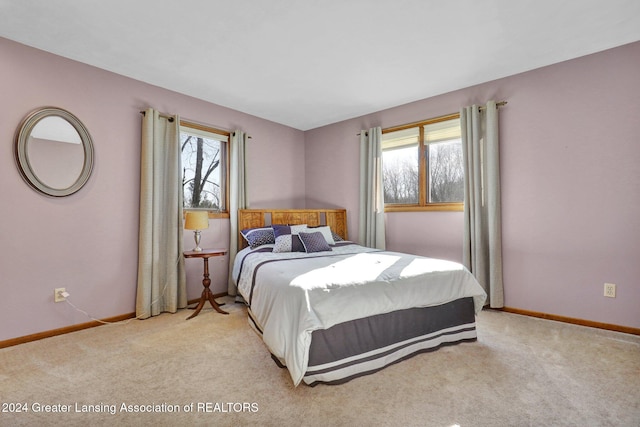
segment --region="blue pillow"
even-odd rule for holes
[[[324,236],[322,232],[312,232],[310,233],[300,232],[299,235],[301,241],[304,247],[305,252],[309,253],[327,251],[332,251]]]
[[[275,245],[273,251],[274,253],[287,252],[304,252],[305,250],[298,235],[299,231],[305,231],[307,227],[304,223],[303,225],[296,225],[292,226],[284,225],[274,225],[272,226],[275,239]]]
[[[262,245],[275,243],[274,230],[270,227],[266,227],[262,228],[252,228],[240,230],[242,235],[252,249],[254,249]]]

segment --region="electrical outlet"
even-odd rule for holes
[[[66,299],[66,288],[55,288],[54,291],[54,302],[64,302]]]
[[[616,285],[611,283],[605,283],[604,286],[604,296],[606,297],[615,298],[616,296]]]

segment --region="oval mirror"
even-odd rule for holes
[[[18,166],[23,177],[30,186],[39,191],[50,196],[61,197],[75,193],[86,183],[91,173],[93,165],[93,145],[91,137],[87,129],[77,117],[65,110],[53,107],[45,107],[30,114],[22,123],[18,131],[15,150]]]

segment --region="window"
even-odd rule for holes
[[[183,207],[190,210],[199,209],[204,209],[215,212],[222,213],[227,213],[227,174],[229,133],[224,131],[192,123],[181,121],[180,126],[180,138],[182,157],[182,167]]]
[[[464,174],[459,113],[412,124],[383,130],[382,145],[383,180],[385,207],[386,211],[419,210],[462,210],[464,198]]]

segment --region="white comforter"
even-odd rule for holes
[[[273,354],[285,362],[295,385],[300,384],[308,364],[308,355],[312,331],[329,327],[347,321],[409,308],[439,305],[464,297],[473,297],[477,314],[482,307],[487,295],[471,273],[459,263],[393,252],[379,251],[353,244],[333,248],[333,252],[305,253],[283,253],[257,252],[248,248],[238,253],[234,266],[233,275],[240,293],[249,304],[258,326],[263,332],[263,340]],[[290,259],[286,262],[270,262],[277,259]],[[255,282],[253,276],[256,268]]]

